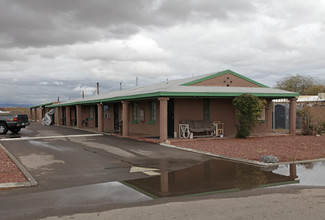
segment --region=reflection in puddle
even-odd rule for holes
[[[324,161],[322,162],[307,163],[297,164],[296,167],[296,172],[298,176],[299,181],[299,185],[312,186],[325,186],[325,174],[324,176],[325,170],[325,163]],[[288,164],[280,166],[277,170],[273,172],[282,175],[288,173],[288,170],[289,164]]]
[[[200,193],[211,192],[219,193],[220,192],[236,191],[262,187],[299,183],[297,176],[296,164],[292,164],[285,167],[281,166],[282,173],[275,172],[278,167],[273,167],[273,169],[267,170],[255,166],[221,160],[214,159],[192,167],[178,171],[162,173],[162,175],[148,178],[126,181],[126,184],[132,187],[138,188],[156,197],[188,195]]]

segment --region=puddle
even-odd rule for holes
[[[231,192],[256,188],[263,187],[268,187],[281,186],[290,184],[295,185],[312,185],[325,186],[325,176],[323,174],[325,170],[325,162],[321,162],[304,164],[289,164],[266,169],[259,167],[228,161],[214,159],[192,167],[178,171],[162,173],[162,175],[141,179],[126,181],[125,184],[141,191],[152,197],[179,196],[198,194],[213,193]]]
[[[295,167],[297,176],[297,180],[299,180],[299,185],[308,186],[325,186],[325,175],[324,177],[325,169],[325,161],[321,162],[307,163],[300,164],[297,164]],[[282,175],[286,175],[287,172],[288,174],[288,169],[289,165],[283,165],[273,172]]]

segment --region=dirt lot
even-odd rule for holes
[[[286,135],[288,136],[266,137],[253,137],[246,139],[238,139],[234,138],[228,139],[213,139],[203,140],[205,139],[186,141],[172,141],[171,144],[176,146],[198,150],[212,153],[224,156],[254,160],[259,160],[261,155],[272,155],[278,157],[279,162],[284,162],[302,160],[321,158],[325,158],[325,136],[304,136],[300,135],[294,136]]]

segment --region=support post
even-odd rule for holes
[[[82,126],[82,112],[81,105],[76,105],[77,117],[77,128],[81,128]]]
[[[59,117],[58,120],[59,118],[58,123],[60,125],[64,124],[62,122],[63,115],[62,114],[63,111],[62,110],[63,107],[62,106],[58,108],[59,112],[58,113]]]
[[[122,136],[126,137],[126,135],[127,137],[129,133],[128,124],[129,124],[128,119],[128,106],[129,102],[125,101],[122,101]]]
[[[59,107],[56,107],[55,110],[55,124],[58,125],[59,125]]]
[[[33,108],[30,108],[29,111],[29,120],[32,121],[33,113]]]
[[[295,135],[296,133],[296,104],[297,98],[291,98],[290,101],[290,113],[289,117],[290,123],[289,134]]]
[[[71,116],[70,118],[71,112],[70,114],[71,110],[70,106],[66,106],[66,126],[71,126]]]
[[[36,122],[36,116],[37,118],[36,113],[36,108],[33,108],[32,120],[35,122]]]
[[[38,109],[39,109],[38,114],[39,125],[40,124],[42,124],[43,108],[41,105]]]
[[[104,104],[100,103],[98,105],[97,103],[98,109],[98,132],[103,132],[103,105]]]
[[[162,97],[157,99],[160,101],[160,119],[159,124],[160,122],[160,142],[165,142],[168,138],[168,102],[169,98],[165,97]]]

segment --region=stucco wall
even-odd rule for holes
[[[81,108],[81,120],[86,120],[84,119],[88,118],[88,126],[86,127],[90,128],[94,128],[94,121],[95,119],[93,114],[93,120],[90,120],[90,106],[86,105],[82,105]],[[93,108],[95,111],[94,105]],[[86,125],[82,126],[85,127],[85,126]],[[94,110],[93,113],[94,115]]]
[[[267,103],[265,107],[265,120],[264,122],[262,121],[259,122],[256,127],[253,131],[252,133],[271,133],[272,131],[272,117],[273,105],[272,100],[267,100]]]
[[[232,99],[210,99],[210,121],[219,121],[222,123],[224,123],[225,135],[232,135],[236,133],[235,122],[235,110],[232,104]],[[178,128],[180,120],[186,119],[197,120],[203,120],[203,99],[175,99],[175,129],[178,133]]]
[[[129,122],[129,131],[130,135],[134,134],[135,135],[157,136],[159,136],[160,135],[159,130],[160,123],[159,122],[159,117],[160,113],[159,108],[159,101],[155,99],[156,103],[156,123],[154,124],[149,124],[150,118],[150,101],[153,101],[151,100],[144,100],[142,101],[137,101],[138,105],[138,110],[143,110],[144,112],[144,121],[137,120],[137,124],[133,122],[133,102],[129,102],[129,110],[128,114]]]
[[[106,104],[108,103],[103,103],[103,106],[108,105],[108,112],[104,111],[104,106],[103,108],[103,112],[104,116],[103,116],[104,123],[103,126],[104,132],[113,132],[114,130],[114,103]],[[122,107],[120,103],[118,103],[118,114],[119,118],[118,120],[119,122],[123,119],[121,119],[122,115]],[[108,114],[108,119],[106,116],[105,118],[105,114]]]
[[[108,104],[104,103],[103,106],[103,128],[104,132],[110,132],[114,131],[114,105],[112,104]],[[104,111],[104,106],[105,106],[108,105],[108,112]],[[104,114],[108,114],[108,118],[104,116],[106,115]]]
[[[215,121],[219,121],[224,124],[224,134],[225,136],[234,135],[236,134],[236,111],[232,103],[233,99],[227,98],[223,98],[225,99],[211,99],[210,102],[210,120]]]
[[[215,98],[210,100],[210,121],[219,121],[224,124],[224,136],[232,136],[236,134],[236,110],[232,103],[233,98]],[[203,118],[203,99],[175,99],[175,131],[179,132],[178,131],[179,121],[183,119],[202,120]],[[252,133],[261,133],[272,132],[272,102],[269,100],[266,108],[265,121],[258,124]]]

